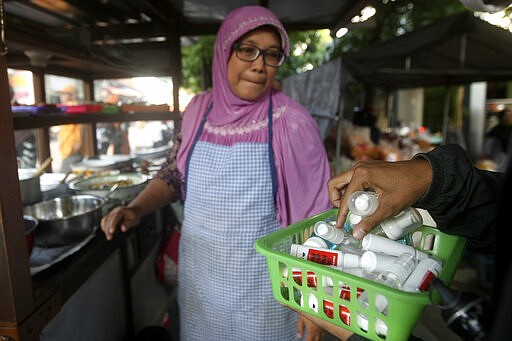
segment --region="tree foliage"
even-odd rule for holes
[[[340,56],[345,53],[355,52],[368,45],[397,37],[440,19],[466,10],[459,0],[418,0],[414,1],[408,0],[380,1],[372,1],[371,5],[377,10],[375,16],[370,19],[373,24],[371,28],[352,29],[344,36],[333,41],[332,53],[330,58],[335,58]]]
[[[467,10],[458,0],[374,0],[369,4],[376,9],[376,13],[372,19],[373,25],[369,28],[350,29],[345,36],[331,40],[325,30],[321,31],[303,31],[289,32],[291,51],[290,56],[279,71],[278,77],[283,79],[292,75],[304,72],[349,52],[354,52],[374,43],[388,40],[406,33],[445,17]],[[213,55],[214,36],[203,36],[196,39],[196,43],[182,47],[183,59],[183,79],[182,86],[186,89],[196,93],[209,87],[211,83],[211,62]]]
[[[303,72],[327,61],[328,55],[327,51],[329,47],[326,41],[326,33],[321,31],[299,31],[289,33],[291,52],[290,56],[279,70],[278,78],[283,79],[291,75]],[[194,43],[182,47],[182,66],[183,78],[182,87],[192,92],[196,93],[211,86],[211,69],[213,54],[214,36],[202,36],[196,38]]]

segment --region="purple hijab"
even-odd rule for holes
[[[278,220],[284,226],[320,212],[330,207],[327,190],[327,182],[331,174],[325,149],[316,123],[306,109],[282,93],[271,88],[260,98],[255,101],[243,100],[234,95],[227,80],[227,66],[232,50],[232,45],[243,35],[256,28],[266,25],[272,25],[279,32],[283,50],[288,57],[289,51],[288,35],[278,18],[268,9],[258,6],[245,6],[234,10],[228,14],[219,29],[215,42],[212,68],[213,90],[198,95],[190,103],[184,113],[182,123],[182,140],[177,157],[177,166],[181,174],[185,174],[186,160],[201,121],[209,106],[213,101],[213,107],[208,115],[207,124],[213,130],[217,129],[222,132],[216,135],[208,132],[203,133],[201,140],[228,145],[238,142],[265,142],[268,138],[268,128],[255,129],[255,123],[267,126],[268,120],[269,99],[272,95],[273,111],[273,148],[276,167],[278,189],[277,196]],[[244,131],[239,134],[231,134],[224,131]]]
[[[221,126],[225,124],[229,124],[244,125],[253,120],[260,121],[266,117],[268,110],[270,90],[255,102],[241,99],[234,95],[227,80],[227,64],[232,51],[231,47],[239,38],[248,32],[258,27],[265,25],[271,25],[279,32],[281,39],[281,46],[287,57],[289,54],[289,45],[288,36],[284,28],[277,17],[270,11],[264,7],[256,6],[245,6],[228,13],[217,34],[214,49],[214,54],[212,68],[214,70],[212,79],[213,107],[209,117],[209,123],[214,126]]]

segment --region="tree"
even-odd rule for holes
[[[335,58],[350,52],[355,52],[371,44],[388,40],[414,30],[418,28],[440,19],[466,10],[459,0],[397,0],[393,1],[374,1],[370,4],[376,9],[376,14],[371,19],[375,24],[373,28],[366,28],[349,30],[347,34],[340,38],[334,40],[330,58]]]
[[[215,39],[215,36],[202,36],[194,39],[193,43],[182,47],[182,70],[183,76],[182,87],[193,93],[197,93],[211,86],[211,67],[213,56],[213,47]]]
[[[457,0],[374,0],[369,4],[376,9],[376,13],[372,19],[376,24],[371,28],[351,29],[346,35],[340,38],[330,39],[329,35],[327,30],[289,32],[291,51],[290,57],[280,69],[278,77],[283,79],[292,75],[304,72],[331,60],[341,56],[345,53],[354,52],[374,43],[388,40],[445,17],[468,10]],[[197,92],[210,86],[211,62],[213,54],[214,36],[196,37],[196,43],[183,47],[183,87],[193,92]],[[506,15],[512,17],[510,9]]]

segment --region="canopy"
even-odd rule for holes
[[[358,52],[344,55],[344,62],[352,72],[355,78],[373,86],[388,89],[406,88],[427,86],[463,84],[480,81],[512,80],[512,34],[508,31],[488,23],[476,17],[470,12],[465,12],[458,15],[446,18],[391,40],[372,45]]]

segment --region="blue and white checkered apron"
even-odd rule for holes
[[[278,303],[273,297],[265,258],[254,250],[255,240],[279,229],[274,201],[270,155],[267,143],[238,143],[231,146],[218,145],[198,140],[193,150],[188,164],[186,198],[184,206],[184,220],[180,239],[178,300],[180,309],[181,341],[199,340],[218,341],[263,341],[296,340],[296,313]]]

